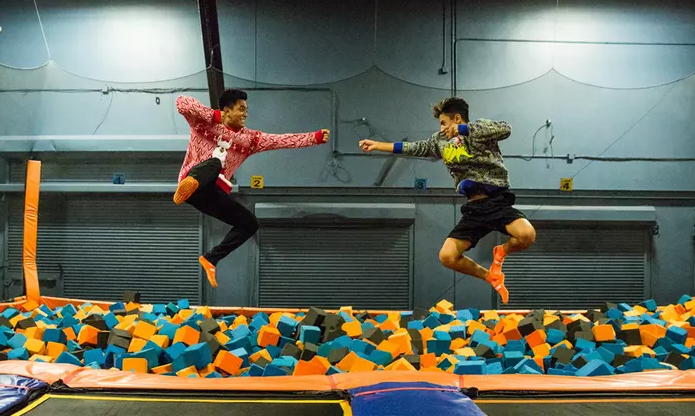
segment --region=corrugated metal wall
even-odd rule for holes
[[[380,226],[373,225],[344,227],[338,226],[262,226],[259,239],[259,303],[261,307],[313,307],[336,308],[342,306],[352,306],[359,309],[408,309],[411,305],[411,249],[412,235],[411,226]]]
[[[119,300],[125,290],[141,291],[144,302],[166,302],[186,297],[194,302],[202,301],[200,267],[197,261],[202,245],[200,215],[190,207],[173,205],[170,195],[74,194],[43,194],[40,199],[37,255],[39,275],[61,276],[64,296],[104,300]],[[13,195],[8,198],[9,212],[9,245],[8,249],[9,275],[13,278],[21,277],[23,214],[23,195]]]

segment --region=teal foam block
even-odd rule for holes
[[[604,376],[611,375],[615,373],[615,369],[613,367],[601,360],[591,360],[574,374],[577,376]]]
[[[219,373],[215,371],[212,372],[206,376],[204,377],[207,378],[223,378],[223,376]]]
[[[293,337],[298,324],[298,322],[291,318],[282,315],[278,322],[277,327],[282,336],[290,338]]]
[[[173,344],[163,351],[163,355],[162,353],[164,359],[167,363],[171,363],[183,353],[187,348],[186,344],[179,342]]]
[[[490,334],[487,333],[480,330],[475,330],[471,337],[470,338],[470,347],[474,348],[475,347],[479,345],[479,344],[490,340]]]
[[[316,326],[309,326],[303,325],[300,329],[300,335],[299,340],[304,344],[310,343],[315,344],[319,344],[321,337],[321,329]]]
[[[465,362],[460,362],[456,364],[454,370],[454,374],[460,375],[473,374],[484,374],[485,361],[463,361]]]
[[[367,359],[378,365],[386,366],[392,362],[393,358],[390,352],[375,349],[368,355]]]
[[[513,367],[525,358],[524,353],[520,351],[516,351],[512,350],[513,351],[507,351],[503,352],[503,363],[505,368]]]
[[[88,350],[84,352],[84,362],[89,363],[95,363],[100,367],[105,365],[106,361],[106,355],[102,349],[91,349],[93,350]]]
[[[557,344],[561,342],[565,339],[566,335],[565,332],[552,328],[547,331],[546,336],[546,342],[551,345],[553,345]]]
[[[685,344],[688,334],[688,332],[684,329],[676,326],[672,326],[667,329],[666,337],[678,344]]]
[[[13,349],[18,349],[23,347],[27,340],[26,336],[20,333],[16,333],[13,337],[8,340],[8,346]]]
[[[497,374],[502,374],[504,370],[502,363],[498,362],[494,362],[496,363],[487,364],[484,369],[484,374],[490,375]]]
[[[465,326],[461,325],[459,326],[452,326],[450,329],[449,333],[452,339],[465,339],[466,337],[466,330]]]
[[[335,366],[331,366],[328,370],[326,374],[327,375],[339,374],[343,372]]]
[[[55,362],[55,363],[60,364],[70,364],[78,366],[82,366],[82,363],[78,358],[71,354],[67,352],[62,352],[58,357]],[[8,357],[9,359],[9,355],[8,353]]]
[[[263,374],[263,376],[285,376],[290,375],[290,372],[289,372],[283,368],[279,367],[275,367],[277,366],[270,364],[265,367]]]

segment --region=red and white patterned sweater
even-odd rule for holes
[[[221,173],[216,184],[227,193],[231,192],[232,186],[230,182],[232,176],[246,158],[255,153],[284,148],[299,148],[323,144],[323,135],[321,131],[306,133],[270,134],[245,128],[235,131],[221,123],[221,114],[219,110],[214,110],[204,105],[192,97],[179,96],[176,101],[176,105],[179,112],[186,119],[190,126],[191,136],[184,161],[178,177],[179,182],[185,178],[191,168],[204,161],[213,157],[213,153],[218,146],[218,139],[230,143]]]

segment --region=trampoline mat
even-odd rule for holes
[[[247,400],[163,398],[128,397],[61,395],[48,394],[14,415],[47,416],[72,414],[79,415],[142,416],[158,415],[191,416],[222,414],[228,415],[291,416],[344,416],[342,405],[347,405],[347,401],[339,400],[295,400],[255,399]]]
[[[504,416],[508,415],[521,416],[567,416],[572,415],[595,416],[624,416],[628,415],[641,416],[682,416],[695,414],[695,398],[673,398],[669,399],[590,399],[568,400],[485,400],[481,399],[474,402],[485,413],[492,416]]]

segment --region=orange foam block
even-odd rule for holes
[[[450,311],[453,309],[454,305],[450,302],[446,300],[441,300],[436,306],[436,310],[441,313],[445,313]]]
[[[546,356],[550,355],[551,346],[547,343],[544,343],[532,348],[533,354],[534,352],[534,357],[540,357],[542,358]]]
[[[468,321],[468,325],[467,330],[468,335],[472,335],[475,331],[476,330],[480,330],[484,332],[487,332],[487,327],[483,324],[477,321]]]
[[[269,362],[273,360],[270,354],[267,350],[263,349],[254,354],[249,357],[252,363],[256,363],[260,358],[264,358],[265,359]]]
[[[595,341],[600,342],[612,341],[616,339],[616,334],[613,325],[609,324],[602,325],[596,325],[592,327],[592,331],[594,335]]]
[[[421,355],[420,359],[421,365],[422,368],[435,367],[436,367],[437,363],[437,358],[435,354],[433,353],[429,353],[427,354]]]
[[[346,333],[349,337],[354,338],[362,336],[363,332],[361,323],[356,320],[344,323],[341,327]]]
[[[70,328],[65,328],[62,330],[64,334],[65,334],[68,341],[77,339],[77,337],[72,327],[68,327]]]
[[[89,345],[96,346],[98,341],[97,342],[97,337],[100,330],[96,328],[89,325],[84,325],[81,329],[78,335],[78,343],[82,345]]]
[[[130,343],[129,346],[128,351],[129,353],[138,352],[142,350],[147,343],[149,341],[139,338],[133,338]]]
[[[32,311],[36,309],[40,306],[37,302],[33,300],[27,299],[21,306],[22,309],[27,312]]]
[[[502,334],[505,338],[506,339],[510,341],[513,340],[521,340],[523,337],[519,331],[516,326],[511,328],[509,327],[505,327],[504,332],[503,330]]]
[[[173,372],[173,365],[171,364],[168,364],[156,367],[154,367],[151,371],[155,374],[163,374]]]
[[[399,324],[395,323],[395,322],[389,319],[388,319],[379,325],[379,328],[383,331],[395,331],[395,330],[399,329]]]
[[[390,353],[392,357],[394,357],[398,355],[399,348],[398,344],[395,343],[388,340],[385,340],[381,342],[377,348],[378,350],[385,351]]]
[[[242,359],[227,351],[221,349],[217,355],[213,363],[216,368],[230,375],[238,375],[243,364],[243,360]]]
[[[189,346],[197,344],[200,338],[200,332],[185,324],[176,331],[175,336],[173,343],[181,342],[186,345]]]
[[[30,355],[44,355],[45,351],[45,344],[43,341],[31,338],[28,338],[24,344],[24,348],[26,348]]]
[[[293,375],[323,375],[326,373],[326,369],[321,365],[312,362],[300,360],[295,367]]]
[[[67,351],[67,346],[63,344],[52,342],[48,342],[47,345],[46,350],[46,354],[56,359],[64,352]]]
[[[398,333],[391,335],[388,339],[388,341],[396,345],[397,349],[396,352],[398,353],[395,355],[402,354],[406,354],[411,348],[411,339],[410,335],[406,332]]]
[[[360,357],[356,357],[351,366],[349,370],[350,373],[357,372],[366,372],[373,371],[377,368],[376,364],[371,361],[364,359]]]
[[[27,329],[24,334],[27,338],[31,338],[39,340],[42,340],[44,335],[45,331],[44,329],[37,326],[38,327],[32,327]]]
[[[546,338],[547,336],[544,330],[536,330],[530,334],[525,337],[528,345],[532,348],[533,348],[540,345],[545,343],[546,342]]]
[[[55,359],[53,357],[45,355],[40,355],[36,354],[32,356],[31,356],[29,360],[30,361],[36,361],[40,360],[47,363],[53,363]]]
[[[264,348],[270,345],[276,346],[278,343],[281,335],[278,329],[270,326],[266,324],[259,332],[257,340],[260,347]]]
[[[122,367],[123,371],[132,371],[140,373],[148,373],[147,359],[143,358],[124,358],[123,360]]]
[[[155,335],[149,340],[151,341],[163,349],[165,349],[169,347],[170,343],[170,339],[165,335]]]
[[[200,370],[199,371],[199,376],[203,378],[216,371],[214,364],[209,364],[209,365]]]
[[[330,362],[326,358],[316,355],[309,362],[315,364],[313,365],[320,366],[323,370],[324,371],[320,374],[324,374],[330,369],[331,365]]]
[[[342,359],[336,366],[339,369],[343,371],[349,371],[352,366],[358,357],[354,351],[352,351]]]
[[[180,377],[187,378],[191,376],[194,376],[195,378],[199,378],[200,376],[195,366],[192,366],[185,368],[177,372],[176,375]]]
[[[403,358],[400,359],[394,362],[385,368],[385,370],[398,371],[418,371],[412,365],[412,364]]]
[[[133,335],[134,337],[141,338],[147,340],[151,339],[157,332],[157,328],[153,325],[147,322],[143,321],[139,321],[136,326]]]
[[[218,332],[214,335],[217,340],[223,345],[227,344],[230,340],[231,342],[231,338],[226,335],[221,331],[219,332]]]

